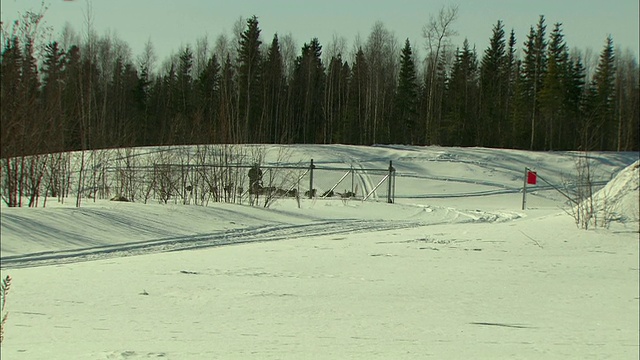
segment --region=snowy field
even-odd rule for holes
[[[576,153],[552,152],[547,153],[477,148],[406,147],[290,146],[292,156],[303,161],[313,158],[318,165],[386,168],[391,159],[397,170],[395,204],[387,204],[382,196],[368,201],[331,199],[280,199],[269,208],[211,202],[208,207],[96,201],[86,201],[81,208],[49,202],[46,208],[1,208],[1,274],[13,278],[7,304],[8,315],[1,359],[525,359],[638,359],[640,347],[638,171],[638,153],[591,153],[596,179],[614,206],[614,219],[608,228],[579,230],[565,198],[545,182],[528,186],[527,210],[521,210],[524,167],[529,167],[550,183],[559,186],[575,175]],[[361,188],[371,188],[380,178],[359,177]]]

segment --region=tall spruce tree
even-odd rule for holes
[[[323,132],[325,113],[323,108],[324,94],[326,81],[325,76],[324,66],[321,59],[322,48],[317,38],[313,38],[310,43],[303,45],[301,55],[296,59],[293,82],[293,92],[299,97],[294,100],[293,118],[298,122],[296,129],[296,142],[305,143],[310,143],[323,142]]]
[[[539,94],[543,85],[544,74],[546,73],[547,63],[546,49],[547,43],[545,38],[546,34],[546,28],[545,19],[542,14],[535,29],[531,26],[524,50],[525,56],[523,62],[522,77],[523,75],[523,90],[525,113],[530,122],[529,129],[529,149],[538,149],[542,148],[536,134],[540,132],[539,119]]]
[[[506,43],[503,23],[499,20],[493,29],[493,33],[488,47],[485,51],[480,66],[480,83],[481,89],[480,114],[478,132],[478,145],[487,146],[503,146],[505,140],[503,135],[506,123],[506,115],[505,111],[506,97],[508,86],[505,78],[506,51]]]
[[[510,130],[504,129],[506,130],[502,133],[508,138],[503,141],[504,146],[514,147],[517,143],[517,136],[518,132],[517,128],[520,124],[517,115],[518,82],[520,70],[520,61],[516,55],[516,47],[517,43],[515,33],[516,32],[512,29],[509,36],[504,67],[506,89],[504,109],[506,122],[510,125]]]
[[[263,92],[262,97],[263,101],[262,108],[259,135],[258,142],[263,143],[277,143],[283,140],[281,119],[284,114],[285,83],[284,66],[283,60],[280,49],[280,42],[276,33],[267,52],[265,62],[262,67],[262,80]]]
[[[64,127],[63,118],[64,109],[62,99],[62,94],[64,86],[63,76],[64,68],[64,51],[60,49],[58,43],[54,41],[46,45],[45,50],[45,58],[42,71],[43,76],[42,95],[42,103],[44,107],[44,113],[48,118],[47,122],[48,144],[46,148],[48,152],[55,152],[64,151]]]
[[[547,70],[544,75],[539,97],[541,121],[541,124],[544,131],[541,135],[544,139],[543,149],[548,150],[553,150],[566,147],[563,143],[565,137],[570,135],[564,123],[566,116],[565,106],[567,103],[565,97],[567,93],[567,81],[569,70],[569,58],[560,23],[556,23],[550,37],[547,55]]]
[[[236,105],[239,100],[239,92],[236,80],[236,70],[228,53],[222,68],[221,83],[221,92],[219,112],[220,123],[221,127],[220,132],[221,136],[220,141],[228,144],[241,142],[241,132],[240,123],[238,120],[238,109]]]
[[[623,52],[617,49],[616,54],[616,62],[615,66],[616,70],[616,97],[614,102],[616,120],[618,124],[617,129],[618,130],[616,142],[617,142],[616,151],[637,151],[640,144],[639,138],[640,118],[640,72],[638,67],[638,63],[630,49],[628,49]]]
[[[589,105],[590,109],[590,114],[593,120],[593,125],[590,138],[594,140],[593,146],[600,150],[615,150],[616,146],[617,124],[613,116],[613,103],[615,87],[615,56],[612,37],[608,35],[603,50],[601,51],[592,86],[592,91],[594,95]]]
[[[366,111],[366,99],[368,80],[368,64],[363,51],[360,47],[356,54],[354,63],[351,69],[349,84],[349,94],[347,115],[347,119],[349,130],[347,138],[348,143],[361,145],[365,143],[365,138],[362,130],[366,122],[365,117],[367,116]]]
[[[478,86],[478,66],[476,52],[469,47],[469,41],[465,39],[461,50],[457,50],[451,73],[451,78],[447,96],[449,103],[447,117],[447,132],[449,135],[446,143],[451,145],[460,146],[471,146],[475,145],[476,135],[478,123],[477,118]]]
[[[23,105],[17,95],[20,91],[22,79],[21,78],[21,71],[23,59],[21,45],[16,36],[4,43],[0,65],[0,74],[1,78],[0,95],[1,104],[0,109],[0,144],[1,148],[0,155],[4,158],[20,155],[22,150],[19,147],[18,141],[22,135],[22,130],[18,116],[22,112],[21,108]]]
[[[400,57],[400,70],[398,78],[398,85],[394,103],[394,115],[391,127],[392,132],[391,141],[395,143],[416,144],[417,140],[418,98],[419,91],[413,53],[409,39],[407,38]]]
[[[171,120],[171,129],[172,139],[180,144],[184,144],[193,143],[193,139],[198,130],[194,129],[193,118],[193,79],[192,75],[193,65],[193,53],[188,45],[179,55],[177,67],[175,71],[175,80],[170,88],[172,92],[172,106],[175,112],[174,116]]]
[[[345,143],[345,129],[344,125],[346,109],[346,105],[348,97],[348,73],[345,74],[344,67],[348,65],[343,61],[340,53],[331,58],[327,72],[327,81],[325,95],[325,106],[327,113],[325,130],[327,143]]]
[[[199,136],[198,143],[209,143],[216,142],[220,136],[219,132],[220,124],[218,108],[220,104],[220,97],[221,67],[215,54],[211,55],[205,65],[198,77],[196,84],[197,102],[197,115],[201,120],[201,130]]]
[[[574,59],[570,59],[567,77],[565,84],[566,88],[565,101],[565,105],[567,128],[571,133],[566,136],[564,140],[567,145],[566,149],[576,149],[580,148],[582,141],[582,136],[576,136],[576,130],[580,134],[583,130],[582,120],[584,115],[585,97],[585,85],[586,71],[584,66],[580,57],[576,56]]]
[[[260,117],[260,97],[261,93],[260,84],[260,66],[262,62],[260,47],[262,43],[260,36],[261,31],[257,17],[255,15],[247,20],[246,29],[240,36],[238,52],[238,84],[239,98],[238,119],[241,124],[241,142],[250,142],[254,140],[255,135],[258,131],[258,124]]]
[[[137,146],[146,146],[155,144],[156,142],[153,136],[153,130],[150,117],[150,98],[152,82],[150,77],[148,65],[144,64],[141,64],[139,71],[138,83],[136,84],[133,95],[135,105],[140,115],[140,122],[137,128]]]

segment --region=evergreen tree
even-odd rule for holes
[[[586,71],[579,56],[569,62],[568,75],[566,82],[565,104],[567,124],[566,128],[569,132],[564,139],[568,149],[576,149],[580,148],[582,136],[576,136],[576,131],[581,132],[583,129],[582,120],[584,112],[585,98],[585,83]]]
[[[253,16],[247,20],[247,25],[246,29],[240,36],[238,52],[238,82],[239,98],[238,119],[241,123],[241,142],[251,142],[255,134],[259,131],[260,107],[261,102],[260,97],[261,92],[260,85],[260,65],[262,62],[260,47],[262,43],[260,39],[260,30],[257,16]]]
[[[506,121],[511,127],[509,131],[505,130],[503,134],[508,138],[503,141],[504,146],[517,147],[518,129],[521,125],[517,110],[518,104],[518,82],[520,71],[520,62],[516,55],[516,47],[517,43],[514,29],[510,33],[507,48],[504,70],[505,83],[507,88],[505,96],[504,112]]]
[[[313,143],[322,142],[325,117],[323,103],[326,80],[326,75],[324,70],[324,66],[321,60],[322,48],[316,37],[308,44],[304,44],[302,48],[302,54],[296,59],[293,82],[293,92],[297,97],[294,101],[293,117],[298,123],[296,127],[296,142],[305,143]]]
[[[416,126],[418,113],[417,109],[418,103],[418,87],[416,71],[412,49],[408,38],[406,39],[404,48],[402,50],[400,58],[400,71],[398,79],[398,86],[394,103],[394,122],[391,127],[392,133],[391,140],[395,143],[404,143],[413,144],[417,143],[417,130]]]
[[[546,32],[545,17],[541,15],[535,31],[532,26],[524,48],[525,55],[522,74],[523,78],[523,104],[525,107],[524,112],[530,121],[529,131],[530,135],[529,149],[538,149],[542,147],[535,134],[539,132],[539,93],[542,89],[544,76],[547,64],[546,49],[547,43],[545,39]]]
[[[176,89],[178,85],[175,64],[171,63],[169,71],[162,77],[161,86],[159,90],[160,102],[157,115],[160,122],[161,144],[165,145],[176,144],[180,144],[179,140],[176,136],[174,131],[175,125],[175,120],[180,112],[177,104]]]
[[[493,34],[488,47],[485,51],[480,66],[480,83],[481,89],[480,114],[478,132],[478,145],[485,146],[504,146],[504,140],[503,133],[506,127],[506,118],[505,108],[508,85],[505,78],[506,70],[506,46],[504,29],[502,21],[498,21],[493,30]]]
[[[63,133],[64,129],[63,116],[62,89],[63,91],[64,52],[59,47],[58,43],[55,41],[46,45],[45,50],[45,59],[43,65],[42,103],[44,107],[44,113],[48,117],[47,122],[48,143],[46,147],[48,152],[64,151]]]
[[[145,146],[152,145],[157,143],[153,136],[154,131],[151,125],[149,116],[150,106],[149,102],[152,83],[149,74],[149,70],[147,66],[143,65],[140,70],[140,75],[134,90],[133,97],[136,109],[140,115],[140,120],[137,127],[137,138],[136,142],[138,146]]]
[[[174,128],[173,133],[176,140],[180,143],[186,144],[193,143],[193,140],[200,131],[193,122],[193,79],[192,75],[193,65],[193,53],[188,45],[179,55],[178,69],[176,75],[175,94],[173,99],[175,102],[176,117],[174,121]]]
[[[327,73],[327,83],[325,95],[325,108],[327,109],[326,130],[326,143],[344,143],[346,129],[344,125],[348,95],[348,71],[345,72],[345,67],[348,67],[347,63],[342,61],[341,53],[331,58]]]
[[[447,144],[458,146],[475,146],[477,119],[478,83],[478,70],[477,57],[475,51],[469,48],[468,39],[464,39],[462,50],[457,49],[455,59],[451,73],[451,79],[447,97],[450,100],[448,109],[447,120],[449,137],[447,140]]]
[[[283,139],[281,118],[284,114],[285,82],[285,77],[283,67],[284,66],[277,34],[275,34],[271,44],[267,52],[265,62],[262,69],[263,87],[263,92],[262,97],[263,101],[259,133],[256,141],[262,143],[278,143]]]
[[[238,110],[237,105],[239,102],[239,94],[235,79],[236,79],[236,72],[229,55],[227,55],[225,62],[222,68],[221,89],[220,108],[219,106],[221,127],[220,133],[221,137],[220,141],[228,144],[241,142],[240,122],[238,120]]]
[[[616,150],[616,123],[613,116],[613,103],[615,87],[615,55],[613,45],[613,38],[609,36],[600,55],[593,81],[592,88],[593,96],[589,104],[589,116],[592,120],[593,125],[590,129],[590,135],[587,140],[594,139],[593,146],[600,150]],[[582,144],[590,147],[588,143]]]
[[[365,144],[364,134],[362,130],[365,126],[366,108],[366,99],[368,79],[368,65],[363,51],[360,47],[355,58],[351,71],[349,83],[349,93],[347,115],[349,131],[346,139],[347,143],[360,145]]]
[[[211,55],[198,77],[196,84],[198,104],[197,107],[197,117],[201,122],[201,132],[197,143],[211,143],[216,141],[216,138],[220,136],[217,132],[220,125],[218,107],[220,103],[220,95],[221,67],[215,55]]]
[[[616,93],[614,102],[615,116],[618,124],[617,129],[618,130],[616,142],[617,142],[616,151],[637,151],[640,144],[639,138],[640,118],[640,72],[638,68],[638,63],[633,53],[628,49],[623,52],[616,50],[616,62],[615,66],[616,70]]]
[[[143,119],[144,113],[139,108],[136,97],[136,92],[140,79],[134,65],[130,62],[126,62],[123,69],[121,95],[123,102],[122,106],[123,112],[119,126],[123,135],[122,144],[129,147],[138,145],[138,141],[140,129],[143,123]],[[111,143],[109,146],[113,146]]]
[[[515,31],[506,36],[501,20],[493,28],[492,38],[480,61],[466,40],[454,54],[447,51],[457,10],[453,8],[432,18],[423,31],[428,48],[425,70],[418,75],[409,40],[399,49],[393,35],[378,21],[363,46],[357,48],[353,63],[344,61],[344,45],[336,41],[325,73],[321,46],[316,38],[304,45],[298,55],[292,36],[275,37],[263,49],[257,17],[237,23],[237,41],[220,37],[212,57],[205,39],[196,41],[196,55],[188,46],[166,61],[161,72],[153,71],[153,55],[149,45],[136,68],[132,65],[127,44],[112,36],[96,37],[88,25],[86,43],[79,47],[67,32],[63,41],[66,52],[55,40],[36,52],[38,14],[27,15],[3,41],[0,62],[0,155],[4,157],[58,151],[137,145],[162,145],[192,143],[286,142],[371,144],[383,142],[472,146],[478,145],[534,149],[637,150],[640,118],[640,84],[636,55],[614,48],[611,37],[607,38],[591,80],[587,85],[586,60],[574,51],[570,57],[561,23],[555,24],[547,39],[544,15],[540,17],[525,39],[522,59],[517,58]]]
[[[1,104],[0,109],[0,122],[1,126],[0,131],[1,157],[5,158],[19,155],[23,149],[19,149],[18,142],[19,136],[24,136],[17,115],[21,113],[22,104],[18,96],[21,86],[21,69],[23,60],[21,46],[17,38],[13,37],[12,39],[8,39],[4,45],[0,65],[0,74],[1,78],[0,95]]]
[[[539,97],[541,117],[541,124],[545,130],[542,136],[544,136],[544,143],[543,148],[546,150],[553,150],[559,147],[564,147],[563,140],[565,136],[569,136],[569,129],[565,129],[563,122],[566,118],[566,114],[565,107],[566,101],[565,97],[567,93],[566,87],[569,70],[569,58],[560,23],[556,23],[550,37],[547,59],[548,59],[547,70],[543,77],[542,86]]]
[[[81,139],[82,137],[81,120],[82,113],[81,109],[85,95],[83,93],[83,89],[81,85],[82,79],[82,64],[80,48],[76,46],[72,46],[67,52],[65,58],[65,73],[64,78],[65,86],[63,92],[63,102],[65,109],[65,117],[64,122],[65,134],[64,138],[66,150],[77,150],[81,149],[82,143]]]

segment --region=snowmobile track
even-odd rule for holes
[[[418,222],[392,221],[339,220],[341,221],[327,221],[298,225],[273,225],[250,228],[236,229],[205,234],[167,238],[124,244],[102,246],[60,251],[43,252],[3,257],[0,268],[24,268],[72,263],[166,252],[201,249],[220,246],[290,239],[301,237],[307,238],[337,234],[382,231],[414,227],[424,225]]]

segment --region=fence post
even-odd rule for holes
[[[387,201],[388,203],[392,203],[394,202],[395,180],[395,169],[392,165],[392,161],[390,159],[389,164],[388,184]]]
[[[313,193],[313,175],[315,166],[313,160],[314,159],[311,159],[310,166],[310,176],[309,195],[309,199],[312,199],[314,194]]]
[[[350,165],[351,171],[351,192],[352,196],[355,196],[355,172],[353,166],[353,164]]]

